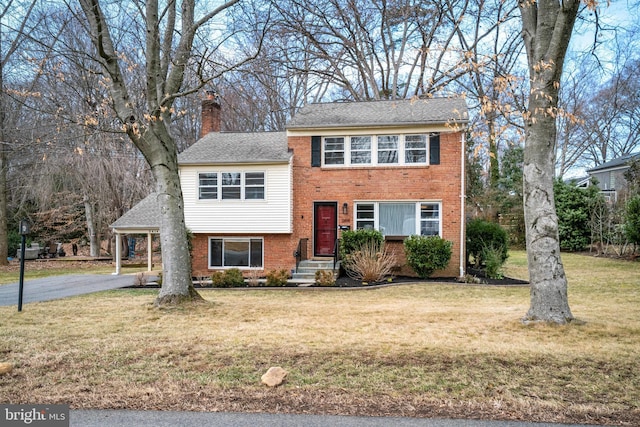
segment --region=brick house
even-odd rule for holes
[[[453,256],[448,267],[433,276],[459,276],[464,274],[464,129],[469,119],[464,99],[451,98],[312,104],[302,108],[290,122],[285,132],[235,133],[219,132],[220,107],[215,99],[203,101],[203,135],[199,141],[179,155],[180,174],[184,199],[185,221],[195,238],[192,264],[194,275],[208,275],[213,270],[236,267],[245,271],[256,270],[261,274],[276,269],[294,270],[300,258],[331,258],[341,229],[374,228],[382,231],[387,245],[396,249],[399,267],[404,265],[402,240],[410,234],[438,235],[453,242]],[[112,226],[116,232],[126,232],[126,214]],[[410,274],[410,269],[403,267],[399,274]]]

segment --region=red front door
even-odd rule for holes
[[[314,205],[314,256],[333,256],[335,242],[337,238],[337,203],[333,202],[316,202]]]

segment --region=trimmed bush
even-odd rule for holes
[[[365,245],[370,244],[374,245],[378,250],[383,246],[384,238],[380,231],[371,229],[359,229],[357,230],[347,230],[342,232],[340,243],[340,252],[341,258],[345,258],[350,254],[359,250]]]
[[[281,269],[279,270],[274,270],[267,272],[266,277],[266,286],[271,287],[282,287],[287,285],[289,277],[289,271],[285,269]]]
[[[333,272],[328,270],[317,270],[315,274],[315,284],[319,286],[329,287],[331,286],[335,286],[336,282]]]
[[[482,267],[485,263],[485,254],[489,251],[494,251],[499,254],[500,266],[504,263],[508,257],[508,234],[499,224],[477,218],[468,222],[466,229],[466,242],[467,264],[473,256],[475,267]]]
[[[221,288],[226,288],[241,287],[245,286],[244,278],[241,271],[237,268],[233,268],[223,271],[216,271],[212,273],[211,278],[212,283],[212,287]]]
[[[423,236],[413,235],[404,240],[404,247],[408,265],[413,269],[420,278],[428,278],[436,270],[445,268],[449,263],[452,253],[452,247],[453,243],[438,236]]]

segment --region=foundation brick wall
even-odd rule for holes
[[[274,270],[285,269],[289,271],[295,267],[295,259],[293,255],[295,248],[291,246],[292,239],[292,235],[274,234],[268,234],[259,236],[255,234],[247,235],[234,235],[226,234],[222,235],[208,234],[194,234],[193,242],[192,271],[194,276],[210,276],[211,272],[218,269],[208,269],[208,246],[210,237],[245,237],[249,238],[264,237],[264,247],[263,249],[265,269],[256,273],[262,277],[269,271]],[[244,272],[245,276],[248,272]]]

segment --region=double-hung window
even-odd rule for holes
[[[222,173],[222,199],[241,199],[242,185],[241,177],[241,173]]]
[[[264,176],[264,172],[246,172],[245,175],[245,199],[264,199],[265,193],[264,189],[265,187]]]
[[[372,140],[371,136],[355,136],[350,138],[350,152],[351,164],[371,164],[372,160],[371,156]]]
[[[345,152],[344,137],[328,137],[324,139],[324,163],[328,165],[340,165],[344,164]]]
[[[218,173],[199,173],[199,199],[218,199]]]
[[[350,166],[354,167],[368,165],[377,166],[402,165],[415,166],[440,164],[440,135],[436,133],[432,134],[423,134],[371,135],[312,137],[312,166],[321,166],[320,159],[322,155],[322,165],[331,167],[340,166]],[[322,147],[320,155],[320,141],[322,141]]]
[[[265,200],[265,172],[207,172],[198,174],[198,194],[199,200]]]
[[[404,150],[405,152],[405,163],[410,164],[422,163],[426,163],[427,159],[427,135],[406,135],[405,138]]]
[[[385,135],[383,136],[378,136],[377,141],[377,156],[378,164],[398,164],[398,145],[399,135]]]
[[[377,229],[385,236],[429,235],[441,235],[441,204],[437,202],[385,202],[360,202],[356,204],[356,229]]]
[[[209,238],[209,268],[262,268],[263,264],[263,240],[260,238]]]

